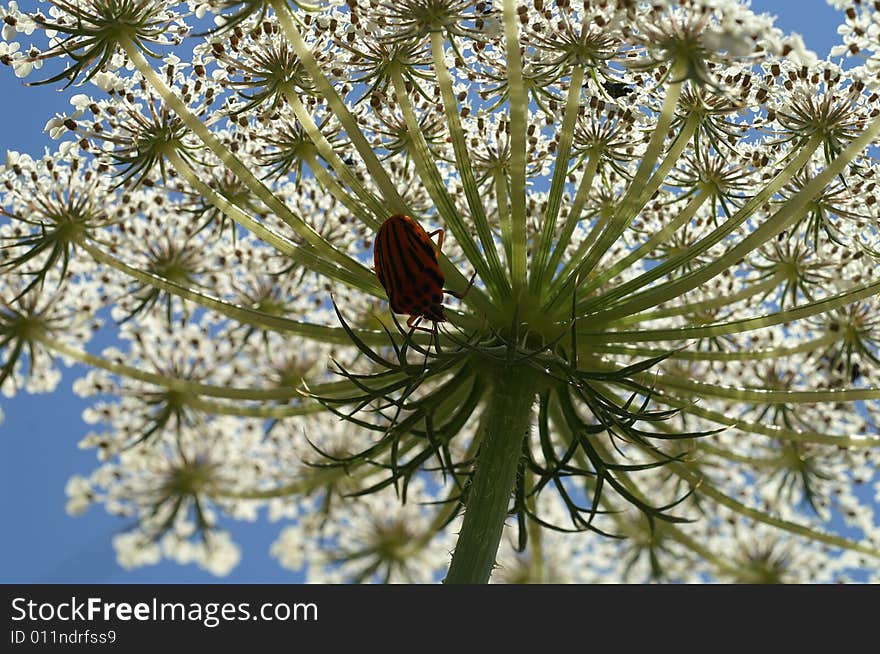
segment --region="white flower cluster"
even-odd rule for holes
[[[67,109],[48,118],[46,131],[60,143],[41,157],[9,151],[0,181],[0,386],[4,395],[55,391],[65,363],[92,367],[72,388],[88,401],[80,447],[95,450],[98,468],[67,483],[68,512],[77,516],[96,503],[129,525],[113,542],[120,565],[129,568],[170,560],[227,575],[241,560],[232,523],[262,519],[284,522],[271,551],[281,566],[315,582],[436,582],[462,551],[483,546],[470,536],[470,520],[494,520],[501,547],[487,558],[493,582],[817,582],[877,580],[879,548],[880,455],[880,237],[877,74],[880,13],[871,3],[840,1],[842,43],[829,54],[865,57],[855,68],[823,59],[736,0],[586,1],[353,0],[319,3],[50,0],[46,12],[26,13],[14,2],[1,9],[0,59],[16,76],[77,86]],[[526,424],[516,425],[508,504],[489,516],[480,470],[496,470],[490,457],[509,385],[519,385]],[[377,229],[393,214],[412,215],[425,229],[390,234],[386,259],[373,258]],[[445,322],[431,324],[426,302],[447,291]],[[420,327],[409,331],[390,313],[390,296]],[[424,241],[445,229],[439,254]]]

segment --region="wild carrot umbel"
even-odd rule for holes
[[[346,2],[50,0],[36,14],[6,7],[0,60],[18,75],[78,91],[47,126],[61,144],[42,158],[9,152],[3,177],[0,271],[0,385],[5,393],[54,391],[71,360],[93,367],[73,388],[93,401],[82,446],[96,449],[99,467],[68,482],[70,513],[98,503],[133,525],[113,541],[126,568],[169,558],[226,574],[241,555],[219,518],[285,520],[272,554],[311,581],[581,582],[646,580],[772,582],[879,579],[880,529],[874,511],[880,441],[880,294],[876,143],[880,130],[878,11],[865,2],[844,2],[844,64],[821,60],[735,0],[529,0],[350,0]],[[375,235],[393,215],[412,216],[428,233],[444,229],[446,243],[435,259],[397,256],[414,243],[386,240],[380,281],[372,267]],[[390,311],[386,288],[396,308],[437,322],[432,334],[408,329]],[[90,341],[103,324],[119,344],[100,352]],[[442,286],[462,293],[473,270],[477,282],[462,299],[433,297]]]

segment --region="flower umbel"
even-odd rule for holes
[[[46,127],[62,143],[41,159],[9,153],[0,202],[0,386],[6,394],[55,390],[63,360],[93,367],[74,389],[91,402],[82,447],[96,449],[100,467],[68,483],[70,513],[97,503],[129,521],[114,543],[122,566],[147,565],[165,557],[225,575],[239,560],[228,519],[285,521],[272,552],[282,566],[315,581],[517,582],[680,581],[786,582],[879,579],[880,532],[871,495],[880,454],[880,322],[877,318],[880,250],[875,153],[880,127],[872,24],[880,15],[862,3],[845,14],[847,53],[868,55],[862,67],[823,63],[736,0],[545,2],[442,0],[351,0],[310,6],[278,0],[141,3],[130,0],[51,0],[47,15],[6,8],[0,61],[22,76],[41,66],[42,83],[94,83],[96,97],[80,92]],[[444,242],[434,252],[426,240],[383,240],[382,284],[370,266],[378,227],[394,214],[406,214]],[[391,313],[383,284],[398,274],[393,286],[445,296],[445,306],[404,322]],[[104,314],[114,319],[114,345],[99,351],[90,341]],[[419,311],[412,297],[394,306]]]

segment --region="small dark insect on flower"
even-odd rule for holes
[[[852,367],[851,374],[851,382],[854,383],[860,378],[861,372],[859,364],[855,363]]]
[[[603,83],[603,87],[608,94],[615,99],[631,94],[633,91],[632,87],[624,83],[612,81],[607,81]]]
[[[410,328],[418,328],[418,323],[423,317],[435,322],[445,322],[447,318],[442,302],[444,293],[462,299],[474,283],[474,274],[465,290],[460,293],[442,288],[445,278],[439,266],[438,256],[443,244],[444,230],[439,229],[429,234],[411,217],[401,214],[389,216],[380,227],[374,244],[374,264],[377,275],[388,296],[392,312],[411,315],[406,324]],[[439,238],[436,244],[431,240],[435,234]]]

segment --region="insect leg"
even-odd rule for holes
[[[448,294],[459,299],[463,299],[467,294],[472,287],[474,283],[476,272],[474,272],[471,277],[468,284],[465,289],[461,292],[451,290],[443,289],[443,293]]]
[[[438,240],[436,246],[437,251],[441,251],[444,240],[445,234],[445,230],[441,228],[427,234],[429,238],[433,238],[434,236],[438,236]]]
[[[424,331],[429,333],[433,333],[433,329],[425,327],[419,325],[419,323],[423,317],[422,315],[411,315],[407,321],[407,327],[412,330],[417,330]]]

